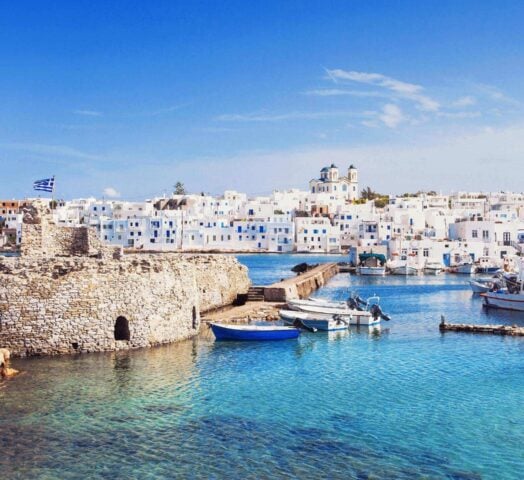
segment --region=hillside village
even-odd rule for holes
[[[88,225],[96,228],[102,241],[111,245],[139,251],[198,251],[304,253],[350,253],[354,263],[358,253],[372,252],[385,254],[389,259],[402,255],[411,257],[414,263],[422,265],[431,259],[448,266],[460,257],[469,256],[475,260],[485,256],[499,262],[522,253],[524,245],[524,194],[506,192],[494,193],[458,192],[448,195],[426,192],[383,197],[359,185],[358,169],[351,164],[345,173],[333,164],[321,169],[319,177],[309,181],[309,191],[294,189],[273,192],[270,196],[252,196],[231,190],[220,196],[180,192],[169,197],[162,197],[136,202],[89,198],[58,202],[52,213],[56,224],[65,226]],[[23,236],[22,211],[32,200],[0,200],[0,248],[17,249]]]

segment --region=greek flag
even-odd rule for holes
[[[55,181],[54,177],[46,179],[38,180],[33,183],[33,188],[34,190],[43,191],[47,192],[52,193],[54,189],[54,185]]]

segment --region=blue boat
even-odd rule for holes
[[[286,326],[266,326],[244,325],[230,325],[211,323],[211,328],[217,340],[255,341],[281,340],[294,339],[298,337],[300,333],[300,329]]]

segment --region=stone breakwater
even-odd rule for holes
[[[460,332],[491,334],[513,336],[524,336],[524,327],[520,327],[516,325],[508,326],[510,325],[486,325],[464,324],[449,324],[441,321],[439,328],[441,332],[451,331]]]
[[[18,356],[102,351],[145,347],[185,339],[199,332],[201,312],[231,304],[239,293],[246,293],[250,284],[246,269],[234,257],[219,255],[184,255],[172,253],[122,255],[120,251],[101,244],[91,230],[85,227],[62,229],[52,224],[44,211],[33,211],[23,226],[26,244],[22,246],[22,256],[18,258],[0,257],[0,347],[8,348],[14,356]]]

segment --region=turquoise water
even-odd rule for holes
[[[0,471],[3,478],[75,479],[80,478],[189,478],[470,479],[521,479],[524,475],[524,363],[524,339],[437,332],[440,313],[452,321],[524,323],[521,314],[483,313],[480,300],[472,297],[463,277],[453,276],[407,278],[401,277],[372,278],[338,275],[317,295],[343,299],[351,288],[363,295],[380,294],[383,308],[394,316],[377,334],[365,329],[325,334],[303,334],[298,341],[255,343],[215,343],[209,332],[194,340],[149,350],[57,358],[16,360],[14,365],[27,373],[0,385]],[[242,256],[243,263],[256,264],[257,277],[270,278],[272,269],[279,278],[281,270],[274,267],[272,256]],[[296,257],[278,256],[294,266]]]

